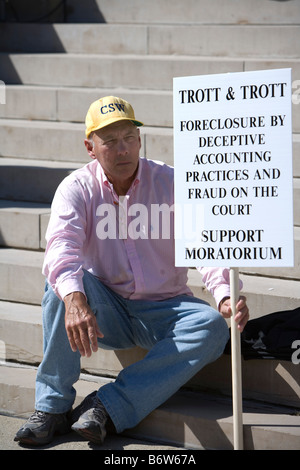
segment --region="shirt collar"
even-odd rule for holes
[[[113,190],[113,185],[108,179],[100,163],[98,162],[97,174],[99,181],[102,181],[104,185],[108,187],[112,192]],[[140,183],[141,177],[142,172],[143,160],[142,158],[139,158],[138,167],[136,175],[134,180],[131,185],[131,186],[128,191],[128,195],[130,195],[133,189]]]

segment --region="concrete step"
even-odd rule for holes
[[[65,1],[59,4],[54,0],[49,0],[45,3],[46,2],[37,2],[34,0],[27,0],[26,6],[22,0],[16,0],[12,5],[11,2],[6,2],[2,5],[1,10],[1,21],[14,22],[18,22],[22,21],[29,22],[33,22],[33,23],[42,21],[49,22],[56,20],[57,21],[64,21],[64,13]]]
[[[171,90],[134,90],[122,88],[92,88],[32,86],[22,85],[6,85],[6,106],[0,106],[0,118],[6,119],[73,122],[83,123],[88,108],[91,103],[101,97],[113,94],[122,97],[131,103],[137,116],[141,119],[146,126],[163,127],[173,127],[173,95]],[[295,80],[292,113],[292,122],[295,142],[300,146],[300,118],[298,98],[299,91]],[[300,176],[300,164],[299,162],[297,175]],[[295,165],[300,159],[295,160]]]
[[[299,281],[264,277],[260,276],[247,275],[240,273],[240,278],[243,283],[243,288],[241,294],[245,295],[247,299],[247,303],[249,307],[251,319],[257,318],[270,313],[278,311],[291,310],[299,307],[300,301],[300,286]],[[214,300],[203,284],[199,275],[198,271],[194,269],[190,269],[188,273],[188,283],[194,295],[208,302],[213,306],[215,306]]]
[[[183,3],[179,1],[169,0],[143,0],[143,8],[140,8],[140,0],[127,0],[126,4],[120,0],[88,0],[84,4],[79,0],[68,0],[67,22],[76,23],[88,22],[95,23],[99,22],[124,24],[128,23],[143,24],[235,24],[239,25],[256,24],[300,24],[300,8],[297,0],[287,2],[252,0],[251,5],[245,0],[233,3],[229,0],[212,0],[208,2],[204,0],[187,0]]]
[[[180,391],[144,419],[136,428],[126,431],[125,435],[136,437],[140,439],[149,439],[193,449],[208,449],[229,450],[233,448],[233,432],[232,405],[230,399],[211,395],[184,391]],[[244,450],[300,450],[300,417],[295,414],[295,410],[243,401],[243,424]],[[32,412],[34,405],[34,392],[36,372],[34,368],[9,367],[4,364],[0,367],[0,398],[0,410],[6,414],[22,415],[25,419]],[[105,380],[90,377],[86,381],[86,376],[82,376],[75,386],[77,393],[76,404],[92,391],[105,384]]]
[[[294,134],[293,137],[293,173],[295,177],[300,177],[300,158],[296,156],[299,155],[300,155],[300,134]]]
[[[10,134],[10,138],[5,140],[6,143],[1,146],[1,157],[15,157],[19,159],[27,158],[39,161],[41,160],[62,162],[87,163],[90,159],[84,145],[85,133],[84,135],[85,128],[84,124],[47,121],[7,120],[0,120],[0,132],[1,138],[5,135]]]
[[[276,1],[262,3],[257,0],[253,0],[250,7],[246,0],[240,0],[239,4],[234,4],[229,0],[213,0],[208,3],[203,0],[187,0],[183,6],[181,2],[166,0],[162,3],[157,0],[144,0],[141,10],[139,0],[128,0],[125,5],[119,0],[87,0],[83,3],[79,0],[68,0],[67,5],[57,5],[56,1],[50,0],[46,3],[37,3],[33,0],[28,0],[25,7],[23,0],[15,0],[12,8],[10,4],[6,2],[1,14],[5,14],[5,20],[9,22],[23,21],[35,23],[43,19],[47,22],[92,23],[147,24],[261,24],[292,24],[299,23],[299,5],[296,0],[283,3]]]
[[[30,250],[36,250],[45,249],[45,235],[51,212],[50,204],[44,204],[32,202],[0,200],[0,224],[1,228],[0,239],[0,246]],[[300,227],[294,227],[294,241],[295,263],[293,268],[241,268],[240,272],[273,277],[281,277],[293,279],[300,279],[300,263],[299,259],[300,253]],[[17,230],[19,226],[22,230]]]
[[[41,362],[43,353],[42,334],[42,314],[40,306],[0,301],[0,344],[2,344],[2,361],[13,362],[31,365],[37,365]],[[242,374],[243,394],[244,398],[256,400],[293,407],[299,407],[300,389],[299,385],[300,379],[300,371],[298,366],[290,361],[274,360],[242,360]],[[82,371],[97,376],[114,378],[124,368],[143,358],[147,352],[137,347],[128,350],[112,351],[100,349],[97,354],[93,354],[90,358],[82,358],[81,363]],[[231,396],[231,360],[229,355],[224,355],[213,363],[207,366],[197,374],[186,384],[186,388],[199,391],[208,391],[226,396]]]
[[[171,453],[186,455],[185,457],[176,457],[188,461],[197,462],[197,458],[201,457],[201,451],[188,450],[180,447],[153,441],[143,440],[124,435],[108,434],[105,440],[104,444],[98,446],[82,439],[79,435],[74,432],[69,433],[61,436],[56,436],[55,441],[45,446],[39,447],[39,450],[52,450],[56,451],[60,450],[71,451],[91,451],[100,450],[102,453],[97,455],[98,464],[111,462],[113,466],[115,461],[119,462],[123,461],[118,459],[138,459],[145,463],[147,458],[154,461],[154,454],[160,454],[159,461],[163,459],[162,455]],[[28,447],[20,445],[13,440],[20,427],[24,422],[24,418],[12,415],[0,414],[0,450],[17,451],[28,451]],[[132,460],[124,460],[124,462],[130,462],[134,465],[137,464],[136,460],[134,464]],[[123,455],[123,451],[127,451],[127,454]],[[30,458],[31,454],[25,454]],[[139,450],[138,457],[135,456]]]
[[[16,167],[21,160],[29,159],[32,161],[27,163],[36,167],[37,162],[41,162],[41,168],[43,168],[47,162],[55,169],[55,162],[59,162],[57,169],[64,166],[74,168],[82,164],[90,162],[91,160],[87,153],[84,143],[85,135],[85,126],[81,123],[73,123],[46,121],[32,121],[12,119],[0,119],[0,139],[3,138],[0,152],[0,156],[9,158],[15,158],[20,159],[14,163],[12,159],[12,165]],[[166,128],[153,128],[145,126],[141,128],[141,139],[142,143],[141,154],[142,156],[148,153],[155,155],[154,159],[159,160],[169,161],[171,157],[170,150],[167,154],[167,145],[171,144],[173,140],[172,131]],[[7,159],[4,164],[4,159],[0,159],[0,164],[7,165],[6,171],[9,167]],[[10,139],[5,138],[9,132]],[[158,147],[160,150],[158,154]],[[36,163],[32,162],[34,159]]]
[[[296,38],[300,36],[300,25],[294,25],[174,25],[153,25],[89,24],[22,24],[8,23],[3,25],[0,31],[0,52],[37,52],[50,53],[61,52],[87,54],[162,54],[167,55],[172,54],[194,56],[234,57],[293,57],[297,58],[300,54],[300,45]]]
[[[300,45],[296,46],[300,31],[300,26],[250,26],[246,25],[224,26],[213,25],[205,26],[196,26],[192,25],[184,26],[152,26],[148,28],[149,34],[149,54],[170,54],[199,56],[228,57],[269,57],[278,58],[299,57]]]
[[[299,206],[300,196],[300,180],[299,178],[295,178],[293,182],[294,192],[294,225],[300,226],[300,210]]]
[[[13,23],[7,23],[2,26],[0,33],[0,52],[28,52],[57,53],[66,52],[70,53],[99,54],[147,54],[147,40],[148,30],[147,26],[135,25],[78,24],[63,24]]]
[[[83,123],[74,123],[43,121],[34,121],[15,119],[0,119],[0,140],[2,143],[0,151],[0,156],[10,158],[38,160],[44,165],[43,160],[48,160],[50,165],[54,161],[68,164],[88,163],[90,160],[85,148],[84,143],[85,134],[84,133],[85,127]],[[173,156],[173,129],[168,127],[151,127],[145,126],[141,128],[142,147],[140,155],[156,160],[160,160],[170,165],[174,165]],[[294,177],[299,177],[300,175],[298,160],[300,160],[300,134],[293,134],[293,151]],[[7,139],[8,132],[11,138]],[[297,189],[297,184],[295,181],[295,186]]]
[[[5,106],[0,106],[0,118],[8,119],[48,121],[60,121],[78,123],[84,123],[85,117],[90,104],[101,97],[111,95],[120,96],[131,103],[135,111],[135,116],[142,116],[144,125],[148,126],[165,127],[173,127],[172,100],[172,93],[169,89],[164,91],[158,90],[136,90],[121,88],[91,88],[32,86],[22,85],[6,85],[6,102]]]
[[[25,304],[0,301],[0,316],[1,320],[0,327],[0,360],[5,361],[23,363],[32,365],[36,365],[40,363],[43,355],[42,334],[41,328],[42,322],[42,316],[41,307],[38,305]]]
[[[27,160],[12,158],[0,158],[0,199],[24,201],[28,201],[45,204],[50,204],[53,198],[56,189],[63,178],[82,165],[70,162],[45,161],[39,160]]]
[[[44,204],[18,201],[0,200],[0,224],[1,228],[0,239],[0,246],[30,250],[36,250],[45,249],[46,245],[45,239],[45,235],[50,216],[50,205]],[[300,227],[294,227],[294,239],[295,243],[294,247],[295,259],[294,267],[288,268],[241,268],[239,272],[264,276],[300,280]]]
[[[39,305],[41,302],[44,290],[45,280],[41,272],[42,262],[43,264],[44,253],[35,251],[10,249],[11,248],[0,248],[0,299]]]
[[[110,55],[78,54],[11,54],[1,53],[0,58],[0,77],[7,84],[21,84],[29,85],[100,88],[110,87],[112,89],[120,87],[131,89],[164,90],[171,90],[173,86],[173,77],[196,75],[205,75],[219,73],[241,72],[245,70],[260,70],[282,68],[292,68],[292,81],[297,81],[300,74],[300,59],[261,59],[229,58],[165,55]],[[81,70],[88,70],[84,75]]]
[[[115,88],[120,86],[133,89],[164,90],[170,90],[173,85],[173,77],[185,75],[192,75],[228,72],[243,71],[244,63],[243,59],[212,58],[163,56],[129,55],[65,54],[11,54],[1,53],[0,58],[0,77],[6,84],[16,84],[54,86],[81,87],[108,87]],[[82,73],[83,69],[86,73]]]
[[[132,55],[62,54],[13,54],[1,53],[0,58],[0,77],[7,84],[14,84],[95,88],[116,88],[121,87],[130,89],[171,90],[173,86],[173,77],[196,75],[205,75],[219,73],[241,72],[245,70],[260,70],[282,68],[292,68],[292,80],[298,80],[300,68],[300,59],[280,59],[270,58],[260,59],[209,57],[165,55]],[[83,74],[83,70],[88,72]]]
[[[45,248],[45,232],[48,224],[50,213],[50,205],[46,204],[29,202],[4,200],[0,200],[0,224],[1,228],[0,235],[0,245],[2,246],[32,250],[39,250]]]
[[[284,268],[276,268],[272,267],[272,268],[268,267],[264,268],[245,268],[241,267],[239,272],[253,274],[261,276],[275,277],[282,278],[291,279],[295,279],[300,280],[300,227],[294,227],[294,267]]]
[[[23,146],[10,149],[20,155],[13,155],[19,158],[0,158],[0,199],[31,201],[45,203],[50,203],[57,187],[64,177],[72,171],[86,163],[88,156],[84,157],[84,151],[77,156],[78,162],[82,159],[82,163],[74,163],[76,156],[76,141],[82,143],[84,135],[79,123],[66,135],[63,131],[64,123],[55,123],[56,128],[60,125],[56,135],[61,135],[60,147],[63,145],[64,137],[72,142],[66,153],[54,154],[51,147],[43,140],[40,146],[44,148],[48,155],[48,160],[38,159],[39,145],[34,146],[33,141],[24,140]],[[145,128],[141,131],[142,143],[141,156],[145,156],[151,159],[163,161],[169,165],[173,165],[173,142],[172,129]],[[295,177],[293,181],[294,193],[294,225],[300,226],[300,179]],[[27,124],[16,122],[12,125],[6,121],[12,132],[19,130],[25,137],[29,135]],[[3,143],[2,153],[9,153],[10,144]],[[60,157],[74,159],[71,161],[53,161]],[[300,149],[298,142],[295,142],[295,150]],[[35,129],[33,124],[30,130],[34,135]],[[26,153],[26,149],[31,147],[31,153]],[[298,157],[298,153],[294,152],[294,160]],[[44,129],[46,135],[47,129],[46,125]],[[0,126],[0,135],[3,130]],[[74,154],[71,153],[74,145]],[[72,133],[74,140],[70,139]],[[32,181],[36,182],[34,187]],[[38,134],[41,136],[42,131]]]
[[[44,253],[10,248],[0,248],[0,299],[4,300],[34,304],[40,305],[44,289],[44,278],[41,271],[43,261]],[[249,306],[251,310],[252,318],[270,313],[276,311],[296,308],[299,304],[300,296],[299,281],[251,276],[241,274],[241,278],[244,282],[244,286],[243,291],[247,298]],[[189,284],[195,295],[200,297],[214,305],[214,300],[204,287],[200,275],[194,268],[189,271]]]

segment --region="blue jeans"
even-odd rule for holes
[[[138,345],[149,351],[145,358],[122,370],[115,381],[102,386],[97,393],[110,416],[118,432],[135,426],[147,415],[171,396],[203,367],[218,358],[222,353],[229,336],[227,324],[221,315],[207,303],[194,297],[184,295],[161,301],[126,300],[102,284],[97,278],[85,271],[83,281],[89,304],[95,314],[100,329],[105,337],[98,340],[99,346],[105,349],[125,349]],[[73,384],[78,380],[80,372],[80,352],[72,352],[67,336],[64,323],[65,305],[55,294],[47,282],[42,304],[43,312],[44,356],[38,370],[36,382],[36,409],[52,413],[63,413],[71,408],[75,399],[75,391]]]

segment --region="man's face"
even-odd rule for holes
[[[114,184],[122,184],[131,183],[134,178],[138,166],[139,154],[141,143],[139,129],[129,121],[124,121],[117,122],[95,132],[92,137],[93,141],[93,147],[88,140],[85,142],[89,155],[100,163],[108,179]]]

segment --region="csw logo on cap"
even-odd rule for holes
[[[128,102],[120,98],[112,96],[106,96],[108,97],[101,98],[92,103],[87,113],[85,122],[86,126],[86,136],[88,137],[92,132],[100,129],[121,120],[128,120],[132,122],[137,126],[143,126],[142,122],[136,120],[133,108]]]

